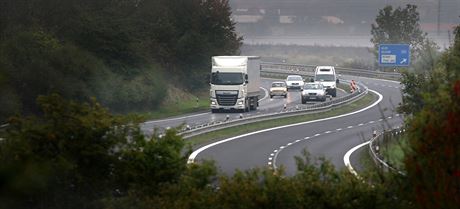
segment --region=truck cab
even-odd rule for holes
[[[260,82],[260,58],[253,56],[216,56],[212,58],[212,67],[210,79],[210,90],[211,110],[213,113],[222,110],[238,110],[243,112],[256,109],[258,105],[259,90]]]

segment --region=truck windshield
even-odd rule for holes
[[[239,85],[244,83],[243,74],[241,73],[224,73],[221,72],[217,73],[212,73],[211,78],[211,84],[220,85]]]
[[[315,81],[335,81],[334,79],[334,75],[328,74],[319,74],[319,75],[317,74],[315,78]]]

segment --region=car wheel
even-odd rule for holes
[[[270,95],[270,98],[273,98],[273,95]]]
[[[284,98],[287,98],[287,94],[286,95],[285,93]]]
[[[217,109],[211,109],[211,112],[214,113],[218,113],[219,110]]]

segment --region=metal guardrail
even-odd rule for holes
[[[299,74],[313,76],[316,65],[291,64],[284,63],[262,62],[261,65],[261,72],[279,72],[285,74]],[[336,72],[339,74],[353,75],[358,76],[376,78],[381,78],[385,79],[398,80],[402,77],[400,73],[392,72],[387,72],[375,71],[363,69],[356,69],[340,67],[335,67]]]
[[[392,166],[391,164],[385,161],[385,157],[380,153],[381,147],[380,149],[379,141],[385,143],[386,140],[390,140],[393,139],[392,137],[398,136],[404,132],[406,130],[402,129],[392,129],[394,130],[386,131],[380,133],[376,136],[371,139],[369,145],[369,153],[377,167],[383,171],[389,171],[397,173],[401,175],[406,175],[405,173]]]
[[[313,105],[305,106],[298,106],[292,107],[288,109],[284,109],[279,112],[256,115],[243,118],[233,119],[228,118],[222,121],[218,121],[202,124],[197,125],[192,127],[188,126],[183,128],[179,133],[185,138],[189,138],[197,135],[213,131],[231,127],[255,122],[259,122],[267,120],[287,117],[295,115],[301,115],[328,110],[333,107],[341,105],[357,99],[369,93],[367,87],[360,83],[358,83],[358,90],[353,93],[346,96],[325,102],[318,103]]]
[[[313,112],[324,111],[336,106],[355,100],[368,93],[367,87],[360,83],[358,83],[358,90],[352,94],[331,101],[319,103],[317,104],[305,107],[296,107],[276,113],[270,113],[252,116],[244,118],[234,119],[227,118],[225,121],[215,121],[208,123],[196,125],[192,127],[188,125],[179,132],[184,138],[188,138],[197,135],[221,129],[244,124],[279,118],[295,115],[312,113]],[[293,64],[283,63],[261,62],[261,74],[270,75],[283,75],[296,74],[310,77],[314,76],[315,65]],[[401,78],[401,74],[397,73],[373,71],[362,69],[353,69],[349,68],[335,67],[337,73],[342,74],[354,75],[366,77],[380,78],[397,80]]]

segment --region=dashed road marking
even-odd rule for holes
[[[340,131],[343,130],[341,129],[343,128],[339,128],[335,130]]]
[[[359,126],[363,126],[365,124],[361,123],[359,124],[357,125]]]
[[[374,123],[376,121],[369,121],[370,124]]]
[[[306,140],[310,138],[311,137],[305,137],[304,139]]]
[[[320,136],[322,134],[316,134],[313,136],[317,137],[315,136]]]
[[[346,128],[350,129],[354,127],[353,126],[349,126]]]
[[[323,132],[326,134],[331,133],[331,131],[325,131],[327,132]]]

